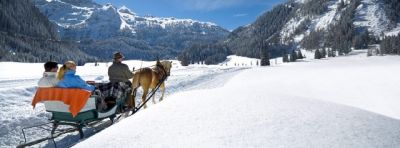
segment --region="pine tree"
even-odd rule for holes
[[[298,50],[297,59],[304,59],[304,57],[301,51],[302,50]]]
[[[338,10],[340,10],[344,8],[345,6],[344,1],[342,0],[340,0],[340,2],[338,6]]]
[[[269,53],[267,49],[266,44],[263,42],[262,41],[260,48],[261,46],[260,51],[261,64],[259,65],[264,66],[270,66],[270,60],[269,62],[270,58]]]
[[[297,54],[295,50],[294,49],[290,55],[290,62],[295,62],[297,59]]]
[[[321,54],[319,50],[320,49],[316,49],[315,51],[314,58],[317,59],[321,59]]]
[[[367,53],[367,57],[372,56],[372,49],[368,49]]]
[[[328,49],[328,57],[334,57],[333,54],[333,50],[332,49]]]
[[[321,58],[326,58],[326,56],[327,54],[325,49],[323,49],[325,48],[321,49],[320,56],[321,54]]]
[[[283,50],[282,61],[285,63],[289,62],[289,58],[287,53],[286,55],[286,49]]]
[[[182,67],[183,66],[188,66],[189,64],[189,60],[187,55],[183,55],[180,59]]]

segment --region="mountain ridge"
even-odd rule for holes
[[[78,0],[34,0],[37,7],[53,22],[57,24],[60,32],[61,39],[83,43],[86,44],[80,44],[80,48],[86,52],[104,59],[109,59],[112,52],[118,50],[129,53],[127,58],[136,59],[144,59],[151,60],[158,57],[163,58],[175,58],[180,51],[191,44],[197,42],[203,42],[210,43],[226,37],[229,32],[213,23],[207,22],[201,22],[189,19],[179,19],[171,17],[162,17],[140,16],[125,6],[117,8],[111,4],[100,5],[90,0],[84,1],[84,4],[76,3]],[[100,47],[104,42],[108,42],[107,47]],[[116,40],[123,38],[123,40]],[[143,56],[138,54],[144,54]]]

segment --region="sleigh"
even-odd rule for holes
[[[35,99],[42,100],[45,106],[46,110],[52,114],[51,120],[59,122],[76,122],[81,124],[96,120],[102,119],[106,118],[111,117],[116,114],[117,109],[117,105],[105,112],[98,112],[96,101],[97,95],[91,95],[88,91],[80,89],[62,88],[39,88],[36,94],[38,97],[35,96],[34,101],[35,103]],[[49,99],[42,99],[48,96],[55,98]]]
[[[122,101],[118,102],[112,107],[104,111],[98,111],[96,98],[99,97],[86,90],[74,88],[38,88],[38,89],[32,102],[33,107],[39,102],[44,103],[46,111],[51,113],[50,122],[43,124],[33,126],[24,128],[22,130],[25,142],[17,147],[21,147],[30,146],[39,143],[46,140],[53,140],[54,144],[55,143],[53,139],[63,134],[78,131],[81,139],[84,135],[82,128],[86,127],[90,127],[96,124],[104,119],[109,118],[112,124],[119,108],[122,104]],[[46,130],[51,131],[50,136],[48,137],[29,142],[27,142],[25,131],[34,128],[38,128]],[[71,127],[67,128],[58,129],[62,125]]]
[[[163,67],[168,67],[167,70],[163,68],[163,73],[159,79],[159,80],[152,90],[144,94],[142,98],[142,102],[135,106],[133,103],[132,108],[125,110],[121,108],[126,103],[124,97],[116,97],[113,95],[115,91],[113,87],[110,92],[105,94],[112,96],[115,100],[114,106],[109,107],[107,110],[103,111],[104,110],[99,111],[97,97],[97,95],[82,89],[66,88],[38,88],[32,103],[33,106],[40,102],[44,103],[46,111],[51,113],[50,122],[38,125],[23,128],[22,133],[24,137],[24,142],[16,147],[22,147],[31,146],[47,140],[52,140],[55,146],[56,146],[55,138],[64,134],[78,131],[82,139],[84,135],[82,128],[87,127],[98,127],[105,124],[103,124],[104,119],[110,118],[111,124],[118,121],[122,115],[118,113],[124,113],[125,117],[134,115],[138,111],[152,98],[170,74],[171,62],[162,62],[156,61]],[[50,131],[50,136],[28,142],[24,131],[35,128],[42,130]],[[133,94],[130,101],[134,103],[134,96]],[[58,128],[65,125],[71,128]],[[170,66],[164,66],[163,63],[164,63]]]

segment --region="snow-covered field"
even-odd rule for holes
[[[257,59],[249,59],[233,56],[227,61],[218,66],[210,66],[194,65],[187,67],[182,67],[175,62],[171,76],[167,82],[167,96],[164,101],[150,105],[148,109],[142,110],[133,116],[124,119],[112,126],[96,134],[89,129],[85,131],[90,137],[78,143],[75,147],[361,147],[400,147],[400,141],[400,89],[400,56],[366,57],[366,52],[360,51],[347,56],[320,60],[305,60],[293,63],[283,63],[279,60],[271,60],[272,67],[256,67]],[[35,84],[42,72],[42,64],[10,63],[0,63],[0,107],[0,147],[14,146],[19,143],[22,137],[19,132],[20,128],[24,126],[45,122],[49,116],[41,104],[33,111],[30,102],[36,89]],[[87,80],[106,81],[107,63],[96,67],[90,64],[78,68],[78,74]],[[57,139],[59,145],[64,147],[77,142],[79,135],[71,135]],[[127,61],[128,65],[138,68],[153,64],[153,62]],[[39,146],[52,147],[51,143],[45,142]],[[244,67],[233,67],[236,64]]]
[[[400,56],[366,57],[365,52],[356,52],[349,56],[313,61],[306,61],[286,64],[270,67],[258,67],[246,70],[236,75],[220,87],[204,90],[194,90],[173,94],[164,101],[114,125],[76,145],[76,147],[275,147],[358,147],[362,148],[375,147],[400,147],[400,99],[400,68]]]
[[[30,104],[36,89],[38,79],[41,77],[44,70],[43,63],[26,63],[4,62],[0,62],[0,93],[0,147],[6,147],[15,146],[24,140],[20,130],[24,127],[47,122],[51,115],[45,112],[44,106],[40,104],[33,110]],[[166,98],[170,94],[186,90],[212,88],[217,87],[224,83],[228,78],[233,76],[241,70],[249,67],[210,66],[196,65],[186,67],[182,67],[177,61],[173,61],[173,67],[170,76],[166,82]],[[86,80],[94,80],[97,82],[108,82],[107,70],[111,63],[99,63],[99,66],[94,66],[94,63],[89,63],[84,66],[78,66],[76,73]],[[59,138],[58,146],[67,146],[78,141],[79,137],[76,132],[74,136],[70,136]],[[155,64],[155,62],[129,61],[123,61],[132,68],[138,68],[150,66]],[[39,136],[48,135],[48,131],[41,131],[30,134],[28,138],[38,138]],[[45,142],[37,146],[53,147],[52,143]],[[94,134],[93,131],[88,130],[84,132],[86,136]],[[224,77],[224,79],[216,79],[219,77]],[[136,97],[137,101],[139,101],[139,97]],[[139,88],[139,96],[141,91]],[[207,83],[207,85],[202,84]]]

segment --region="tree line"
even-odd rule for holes
[[[216,64],[222,62],[226,59],[227,56],[231,54],[231,52],[225,43],[221,42],[218,42],[214,43],[199,43],[193,44],[188,48],[184,49],[178,57],[178,60],[180,60],[182,65],[185,66],[192,64],[198,63],[199,64],[208,64],[206,65],[212,64]]]
[[[56,26],[47,19],[47,17],[42,14],[33,4],[30,0],[0,0],[0,31],[12,33],[16,33],[28,36],[36,37],[41,38],[58,40],[59,38]]]
[[[390,21],[389,27],[392,28],[396,28],[400,18],[400,1],[398,0],[383,0],[385,9],[386,15],[389,19]]]
[[[382,40],[380,44],[380,49],[383,55],[384,54],[391,54],[400,55],[400,33],[396,36],[385,36]]]
[[[185,66],[188,63],[195,63],[199,61],[203,61],[207,64],[216,64],[225,60],[227,55],[232,54],[248,57],[257,58],[264,57],[273,58],[282,56],[281,46],[277,46],[280,44],[280,36],[276,33],[281,30],[283,25],[287,23],[292,17],[297,9],[297,3],[293,2],[289,2],[284,4],[280,4],[270,11],[263,14],[252,24],[248,26],[243,26],[238,28],[233,31],[225,38],[216,42],[208,43],[194,44],[183,50],[178,58],[189,62],[183,62]]]
[[[74,60],[78,65],[82,65],[87,62],[93,61],[97,61],[97,57],[90,56],[83,52],[79,50],[76,44],[73,44],[68,42],[52,40],[47,40],[39,38],[33,38],[28,36],[17,34],[12,34],[4,32],[0,32],[0,61],[5,61],[28,62],[38,62],[55,61],[61,63],[70,60]]]

